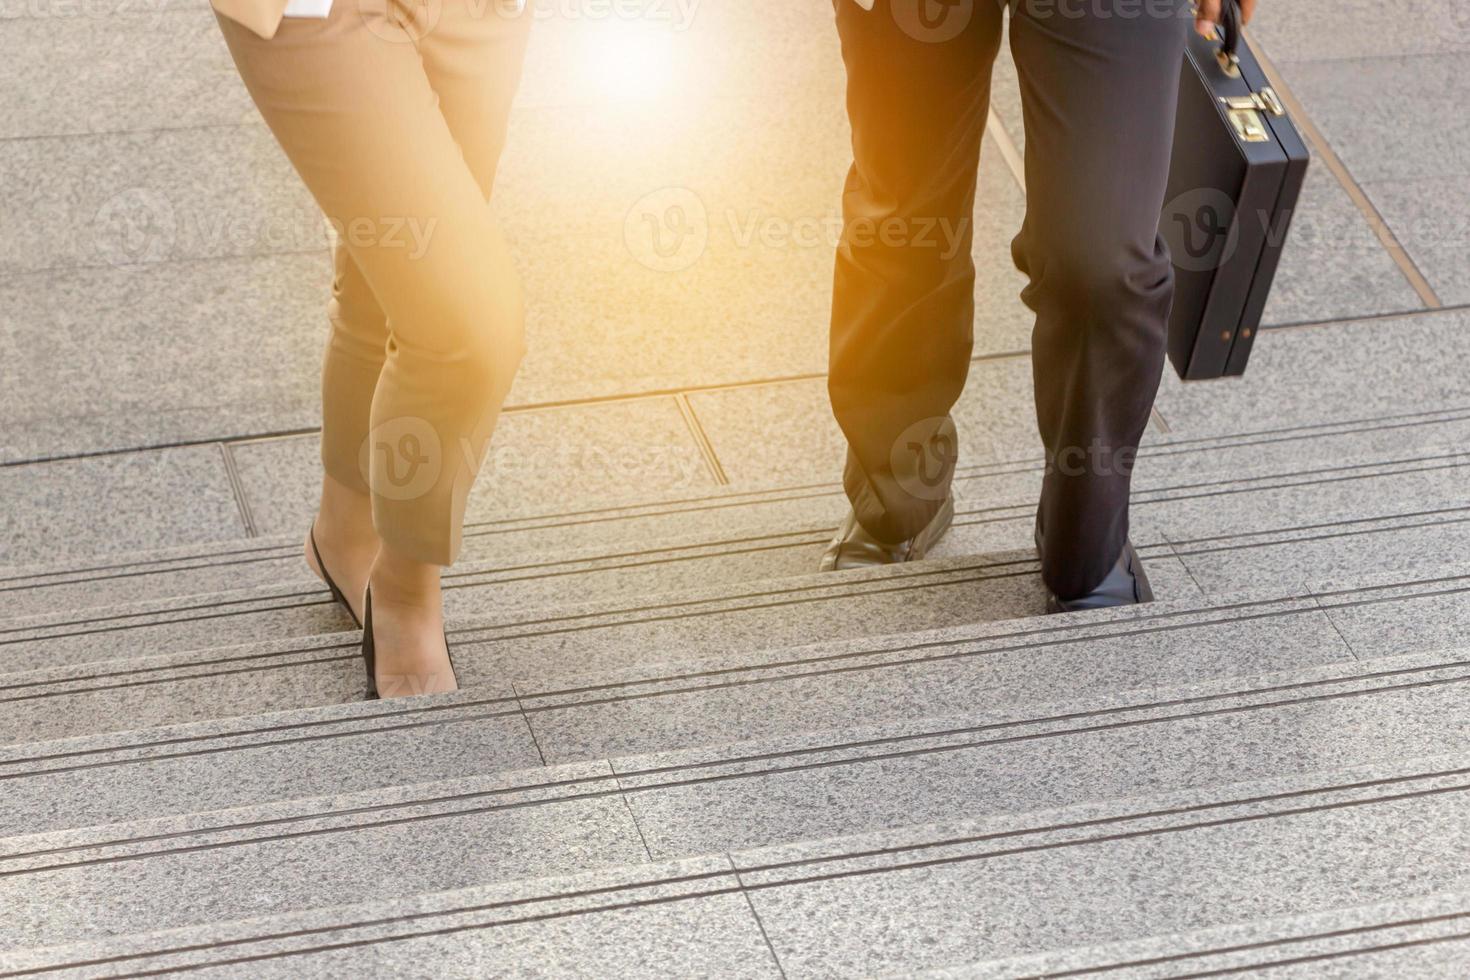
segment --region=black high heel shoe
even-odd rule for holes
[[[353,610],[345,595],[332,578],[326,567],[315,539],[313,523],[309,531],[309,541],[322,579],[329,589],[334,600],[346,610],[355,627],[360,629],[364,626]]]
[[[365,602],[363,631],[362,654],[367,677],[367,700],[375,700],[380,698],[376,683],[375,662],[376,664],[375,643],[372,626],[371,587],[365,591]],[[444,635],[445,651],[450,663],[451,675],[454,678],[456,689],[459,685],[451,648],[445,631]]]

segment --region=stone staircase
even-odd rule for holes
[[[1260,362],[1242,383],[1167,389],[1139,471],[1134,534],[1160,597],[1144,607],[1045,618],[1029,530],[1039,475],[1033,452],[995,449],[961,472],[956,526],[937,556],[909,566],[824,576],[810,571],[844,504],[837,486],[807,479],[517,515],[467,528],[464,560],[446,576],[448,614],[463,690],[447,697],[364,703],[357,635],[300,563],[298,537],[262,537],[0,570],[0,975],[133,976],[181,971],[244,976],[583,974],[601,976],[1103,975],[1464,976],[1470,953],[1470,384],[1446,353],[1468,344],[1463,316],[1289,330],[1263,340]],[[1289,364],[1317,346],[1350,341],[1365,370],[1303,391]]]

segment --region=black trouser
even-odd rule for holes
[[[1010,41],[1024,101],[1027,213],[1011,248],[1015,263],[1030,279],[1020,298],[1036,315],[1032,349],[1037,419],[1048,462],[1039,511],[1045,533],[1044,580],[1063,599],[1088,593],[1106,576],[1126,540],[1132,463],[1161,379],[1173,271],[1157,225],[1165,190],[1184,40],[1192,22],[1182,0],[1022,0],[1011,11]],[[1002,35],[1002,8],[989,0],[880,0],[867,12],[851,0],[835,0],[855,158],[844,191],[844,232],[836,260],[829,385],[834,412],[850,443],[844,483],[860,523],[878,539],[896,543],[914,535],[936,514],[948,490],[957,451],[950,411],[964,386],[972,349],[975,275],[970,244],[978,158],[988,110],[991,69]]]

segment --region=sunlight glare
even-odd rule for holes
[[[584,91],[596,93],[599,100],[614,104],[657,101],[670,93],[673,75],[674,37],[666,24],[614,18],[600,23],[586,33],[581,46],[579,65],[585,86]]]

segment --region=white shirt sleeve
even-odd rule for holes
[[[286,17],[309,18],[327,18],[334,0],[289,0],[282,16]]]

